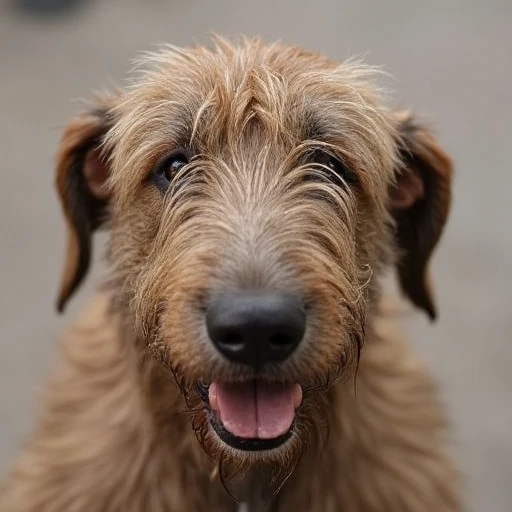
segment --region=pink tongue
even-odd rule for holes
[[[300,403],[302,393],[299,384],[281,384],[256,381],[245,383],[225,383],[216,381],[211,384],[209,390],[210,405],[217,413],[225,429],[237,437],[246,438],[272,439],[284,434],[290,429],[295,415],[295,409]]]

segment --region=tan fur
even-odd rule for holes
[[[372,71],[358,63],[337,64],[301,49],[244,40],[236,46],[217,38],[215,48],[165,49],[144,59],[144,69],[128,88],[109,98],[71,124],[63,138],[57,171],[59,190],[69,227],[70,241],[59,305],[63,306],[87,270],[91,233],[103,223],[112,227],[109,248],[110,277],[90,309],[64,339],[59,367],[47,390],[39,424],[4,485],[0,498],[1,512],[107,512],[234,511],[237,507],[227,492],[249,501],[253,511],[270,509],[277,512],[460,511],[457,474],[447,453],[446,424],[435,386],[383,311],[379,279],[385,268],[397,263],[403,293],[433,318],[435,311],[427,277],[428,261],[442,230],[449,209],[451,164],[429,131],[415,123],[410,115],[385,108],[372,81]],[[251,453],[229,449],[211,429],[195,385],[215,379],[238,381],[254,377],[247,368],[224,361],[209,341],[204,325],[204,310],[211,298],[224,290],[256,289],[285,291],[300,297],[308,309],[308,328],[300,347],[287,361],[262,368],[264,379],[301,383],[304,395],[291,439],[275,450]],[[176,149],[188,153],[192,162],[175,176],[165,196],[157,189],[151,169]],[[355,178],[355,184],[310,160],[321,149],[343,161]],[[109,185],[101,184],[102,166]]]

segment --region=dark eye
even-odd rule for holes
[[[316,150],[311,154],[309,159],[311,163],[318,164],[322,166],[324,170],[327,170],[330,175],[329,177],[335,182],[339,182],[343,185],[347,184],[350,185],[356,183],[356,178],[354,174],[345,162],[344,162],[337,157],[326,151],[322,150]]]
[[[156,166],[151,176],[154,182],[161,191],[165,193],[171,183],[181,169],[189,163],[189,159],[184,152],[179,151],[171,154],[162,159]]]
[[[183,153],[178,153],[167,158],[163,164],[160,169],[162,176],[166,178],[169,182],[173,180],[176,175],[183,167],[189,163],[187,158]]]

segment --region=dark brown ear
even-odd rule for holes
[[[102,139],[113,124],[110,112],[114,102],[110,99],[99,102],[98,106],[74,119],[66,128],[62,137],[57,157],[56,186],[67,225],[68,235],[66,258],[57,304],[58,311],[62,312],[69,298],[80,285],[88,270],[92,246],[92,232],[106,221],[110,193],[106,185],[108,174],[108,157],[102,150]]]
[[[396,182],[391,189],[391,206],[396,224],[396,237],[400,252],[397,265],[400,286],[405,295],[418,307],[424,310],[432,320],[436,318],[436,310],[433,299],[428,276],[428,264],[432,253],[440,237],[449,212],[451,197],[452,164],[448,155],[442,150],[434,136],[428,129],[416,123],[408,112],[398,112],[395,117],[399,138],[399,148],[402,165],[396,172]]]

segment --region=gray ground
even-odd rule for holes
[[[457,455],[468,477],[467,490],[469,510],[511,511],[512,491],[512,410],[510,400],[512,377],[512,227],[512,126],[511,1],[365,1],[319,0],[309,3],[291,0],[219,1],[182,0],[92,1],[88,7],[67,19],[37,21],[17,16],[7,9],[7,1],[0,4],[0,331],[0,473],[5,472],[33,418],[38,389],[51,368],[57,334],[71,320],[92,290],[91,280],[62,320],[57,318],[52,308],[62,260],[64,231],[52,186],[52,160],[61,127],[79,108],[72,100],[89,96],[91,90],[121,79],[135,53],[165,41],[180,45],[206,40],[210,31],[226,34],[248,33],[302,44],[339,58],[360,54],[373,64],[380,64],[395,77],[391,82],[397,101],[429,116],[457,165],[454,212],[433,268],[442,319],[432,327],[418,314],[408,325],[422,353],[442,383],[454,425]]]

